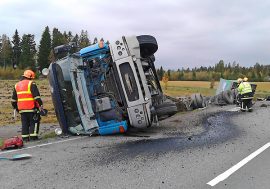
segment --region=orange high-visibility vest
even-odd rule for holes
[[[35,105],[35,101],[31,92],[31,87],[32,81],[30,80],[22,80],[15,85],[15,89],[17,94],[17,102],[18,110],[30,110],[34,109]]]

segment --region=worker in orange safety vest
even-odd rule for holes
[[[35,77],[35,73],[31,70],[25,70],[20,81],[15,85],[12,96],[12,102],[11,102],[14,109],[21,114],[22,130],[22,137],[24,141],[34,140],[38,140],[38,136],[40,121],[40,109],[44,108],[43,107],[43,104],[40,95],[39,91],[36,84],[33,80]]]

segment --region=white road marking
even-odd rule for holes
[[[226,179],[232,174],[247,163],[261,153],[269,147],[270,147],[270,142],[269,142],[245,158],[235,165],[229,169],[212,180],[207,183],[208,185],[213,186],[214,186],[220,182]]]
[[[231,109],[226,110],[230,112],[235,112],[240,111],[240,107],[235,107]]]
[[[48,146],[49,145],[61,143],[75,140],[87,137],[89,136],[79,136],[81,137],[69,138],[71,139],[62,140],[54,142],[47,143],[33,146],[31,146],[24,148],[13,150],[0,152],[0,155],[5,154],[12,153],[14,152],[26,150],[38,147]]]

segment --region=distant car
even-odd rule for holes
[[[165,98],[162,92],[157,76],[154,64],[155,59],[154,54],[158,50],[157,40],[152,36],[145,35],[141,36],[122,37],[109,44],[101,42],[82,49],[79,52],[71,54],[51,64],[49,68],[49,78],[52,96],[57,117],[64,133],[70,132],[76,134],[90,134],[98,132],[101,135],[126,132],[129,127],[145,128],[158,123],[158,121],[176,113],[177,109],[175,103]],[[62,46],[63,50],[59,46],[57,52],[72,49],[67,46]]]

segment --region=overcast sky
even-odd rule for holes
[[[149,34],[155,36],[159,44],[159,49],[156,55],[156,65],[174,69],[184,67],[206,66],[213,65],[222,59],[227,63],[235,61],[241,65],[251,66],[258,62],[262,64],[270,64],[270,1],[260,0],[150,0],[82,0],[78,1],[72,0],[0,0],[0,34],[6,34],[11,37],[14,33],[15,29],[18,29],[20,36],[25,33],[35,34],[37,40],[39,41],[44,28],[48,25],[51,31],[53,27],[57,27],[61,31],[71,31],[79,34],[82,29],[87,30],[91,41],[96,36],[99,38],[103,37],[106,40],[112,40],[125,35],[134,35]]]

